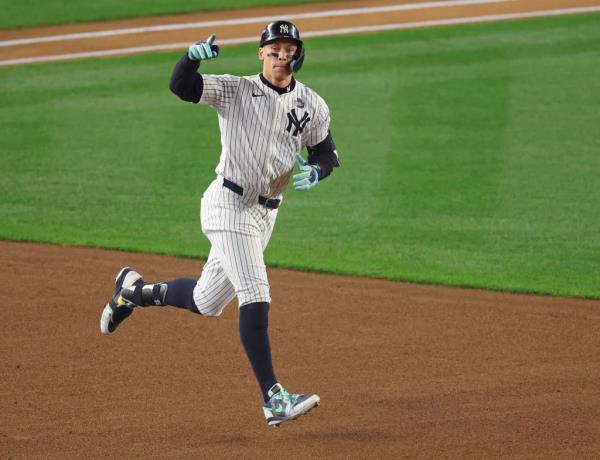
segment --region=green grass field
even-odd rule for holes
[[[134,17],[196,12],[275,5],[293,5],[299,3],[295,0],[222,0],[218,1],[198,0],[193,1],[185,0],[154,0],[149,2],[142,0],[99,0],[83,2],[72,0],[66,2],[62,0],[22,0],[18,1],[10,0],[0,0],[0,29],[29,27],[45,25],[116,19]],[[333,0],[303,0],[302,4],[324,2]]]
[[[269,265],[405,280],[573,296],[600,297],[600,206],[598,138],[600,91],[598,50],[600,46],[600,14],[538,20],[307,40],[308,58],[299,78],[325,97],[332,111],[332,128],[343,166],[307,194],[288,190],[266,258]],[[199,230],[198,206],[201,193],[213,178],[220,148],[216,113],[211,108],[183,103],[168,91],[168,80],[179,53],[138,56],[0,69],[0,154],[3,176],[0,187],[0,237],[201,257],[207,256],[209,244]],[[219,59],[202,65],[205,73],[253,74],[259,71],[253,46],[225,47]]]

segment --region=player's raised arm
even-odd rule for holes
[[[219,53],[219,47],[214,44],[215,38],[215,34],[211,34],[205,42],[198,42],[189,46],[188,51],[180,60],[176,65],[173,71],[170,82],[170,90],[181,99],[188,102],[199,103],[203,90],[203,80],[201,75],[197,72],[201,61],[216,58]]]

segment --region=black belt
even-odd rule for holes
[[[263,196],[259,196],[258,199],[259,204],[263,205],[269,209],[277,209],[280,204],[281,199],[268,198]],[[241,196],[243,195],[243,188],[235,183],[224,178],[223,181],[223,186],[227,188],[237,194]]]

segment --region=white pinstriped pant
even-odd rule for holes
[[[205,192],[201,201],[201,209],[200,214],[202,230],[212,244],[208,259],[194,290],[194,301],[200,313],[207,316],[219,316],[230,301],[237,295],[239,307],[250,303],[271,301],[269,285],[263,255],[272,233],[278,210],[271,210],[258,203],[258,196],[245,192],[243,197],[224,187],[222,177],[217,177]]]

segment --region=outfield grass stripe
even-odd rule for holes
[[[514,13],[445,19],[368,26],[364,26],[305,32],[302,37],[307,38],[361,33],[443,26],[510,20],[557,16],[596,12],[600,12],[600,6],[592,6],[588,7],[582,7]],[[39,63],[43,63],[97,57],[116,56],[186,48],[190,43],[176,43],[94,51],[5,60],[0,61],[0,67],[5,66]],[[243,37],[219,40],[219,45],[230,45],[252,43],[256,41],[256,36]]]
[[[0,47],[4,47],[40,43],[74,40],[99,37],[125,35],[155,32],[160,32],[208,27],[217,27],[269,22],[279,19],[280,16],[258,16],[252,17],[171,24],[131,28],[114,29],[88,32],[25,38],[0,41]],[[395,11],[450,7],[468,5],[511,2],[516,0],[445,0],[441,1],[370,7],[330,10],[286,15],[287,20],[309,19],[329,17],[383,13]]]

